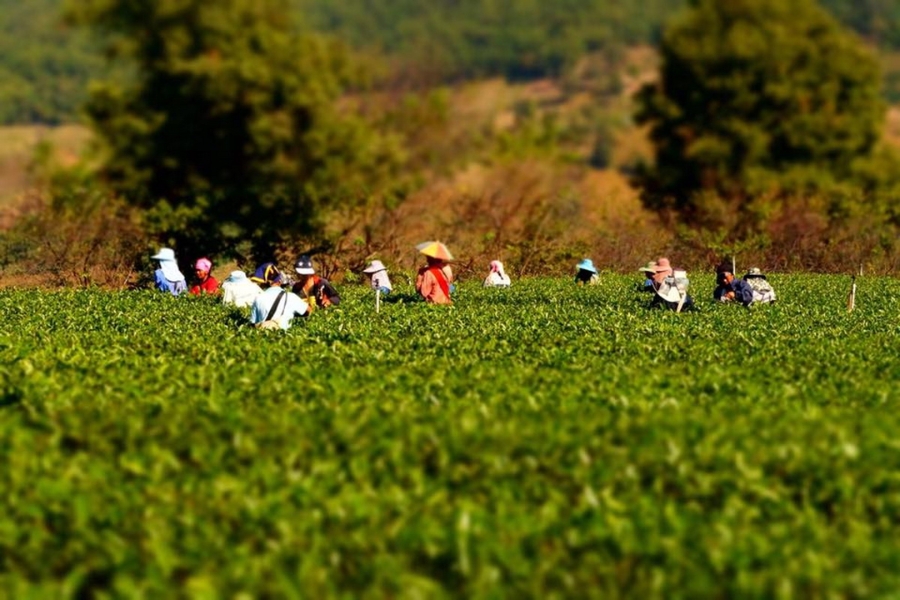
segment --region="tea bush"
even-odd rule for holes
[[[825,276],[772,276],[780,302],[747,310],[711,302],[712,277],[694,277],[697,313],[649,311],[632,278],[604,274],[598,287],[576,288],[568,280],[528,279],[502,291],[462,283],[453,308],[417,304],[406,286],[376,314],[369,290],[347,287],[340,307],[316,313],[287,332],[259,332],[245,323],[245,314],[208,298],[175,298],[152,292],[0,290],[0,404],[0,586],[12,597],[302,597],[647,598],[880,596],[900,587],[900,420],[898,413],[900,283],[891,279],[861,278],[856,312],[844,309],[849,278]]]

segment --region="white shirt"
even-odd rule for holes
[[[233,304],[239,307],[251,306],[258,295],[262,293],[260,286],[246,278],[235,281],[226,281],[222,283],[223,295],[223,303],[228,304]]]
[[[511,281],[508,275],[495,271],[489,273],[483,283],[484,287],[502,286],[506,287],[511,285]]]
[[[386,269],[372,274],[371,285],[372,289],[377,289],[383,287],[389,290],[392,290],[392,286]]]
[[[281,293],[284,292],[284,296],[280,301],[272,319],[278,321],[282,329],[289,329],[292,319],[296,316],[303,316],[309,313],[309,305],[297,295],[289,291],[284,290],[279,286],[272,286],[257,296],[253,303],[250,319],[251,323],[258,324],[264,321]]]

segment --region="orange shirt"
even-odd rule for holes
[[[416,280],[416,289],[426,302],[437,304],[453,304],[449,296],[445,294],[436,276],[427,266],[419,270]],[[445,265],[441,269],[446,281],[448,287],[452,280],[452,272],[449,266]]]

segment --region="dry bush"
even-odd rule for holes
[[[359,272],[368,260],[379,258],[391,268],[412,271],[421,261],[414,248],[417,243],[434,238],[446,242],[457,257],[456,270],[460,277],[482,277],[490,260],[501,259],[513,276],[568,273],[579,259],[589,255],[601,268],[630,270],[667,248],[674,234],[661,228],[659,219],[642,208],[637,195],[622,177],[613,172],[558,166],[549,161],[530,160],[488,167],[474,165],[450,179],[435,181],[400,204],[370,207],[364,215],[345,216],[337,221],[349,225],[333,236],[330,250],[319,255],[318,262],[336,275],[347,272]]]
[[[771,271],[792,272],[853,273],[859,270],[888,272],[900,265],[900,255],[896,243],[897,229],[882,212],[857,201],[841,206],[835,199],[823,194],[788,196],[774,194],[759,198],[741,208],[713,198],[705,198],[702,203],[708,215],[717,215],[717,226],[695,227],[679,226],[674,246],[681,260],[695,269],[713,268],[722,258],[736,256],[739,269],[755,266]]]
[[[24,281],[39,282],[43,285],[81,287],[97,285],[112,288],[123,288],[133,286],[136,280],[135,265],[139,263],[149,245],[136,212],[117,199],[98,191],[85,191],[73,197],[50,199],[45,195],[36,192],[29,195],[23,213],[12,228],[3,235],[5,253],[2,278],[6,284],[16,284]]]

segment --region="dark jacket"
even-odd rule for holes
[[[721,284],[714,289],[714,300],[721,301],[727,292],[734,292],[734,301],[739,302],[745,306],[749,306],[753,301],[753,289],[747,282],[741,279],[734,278],[730,284]]]
[[[321,308],[325,306],[325,302],[324,298],[327,298],[331,305],[336,306],[340,304],[340,297],[338,293],[329,281],[323,278],[313,275],[313,284],[309,292],[309,296],[315,298],[317,306]],[[302,298],[307,299],[306,295],[303,291],[303,287],[299,282],[293,285],[293,292]]]

